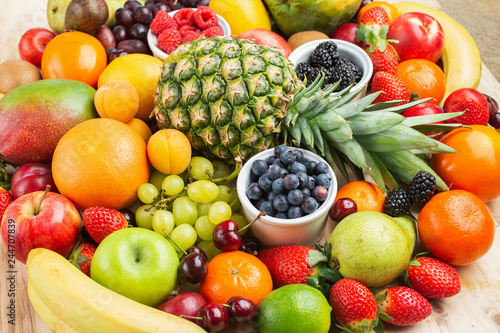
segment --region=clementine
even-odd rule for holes
[[[209,302],[216,302],[224,304],[233,296],[243,296],[248,298],[257,304],[268,294],[273,290],[273,284],[270,272],[264,264],[256,256],[240,251],[233,251],[217,254],[208,264],[208,272],[205,278],[200,285],[200,294]]]
[[[476,195],[486,203],[500,196],[500,133],[494,129],[487,126],[479,125],[470,125],[471,129],[467,128],[461,128],[453,130],[444,136],[440,141],[445,144],[456,150],[457,154],[436,154],[432,155],[431,166],[436,172],[451,189],[461,189],[466,190]]]
[[[140,185],[148,182],[150,167],[143,138],[127,125],[117,120],[106,118],[96,118],[81,123],[72,128],[61,138],[56,147],[52,162],[52,172],[55,183],[61,194],[67,197],[82,210],[92,206],[102,206],[118,210],[130,206],[137,198],[137,190]]]
[[[350,198],[356,203],[357,207],[357,211],[365,211],[367,210],[372,211],[383,212],[383,208],[385,200],[384,192],[376,185],[372,183],[365,181],[353,181],[346,184],[339,189],[336,196],[335,200],[342,198]]]
[[[461,266],[467,265],[475,261],[487,253],[493,243],[495,231],[495,222],[485,203],[472,193],[462,190],[452,190],[436,194],[424,207],[419,214],[417,225],[419,236],[423,245],[437,258],[452,265]]]

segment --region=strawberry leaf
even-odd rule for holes
[[[376,324],[374,328],[373,329],[375,333],[384,333],[385,329],[382,321],[380,319]],[[392,320],[392,317],[391,318]]]
[[[383,312],[379,312],[379,318],[383,320],[390,321],[394,319],[394,318],[388,315],[387,313]]]
[[[315,267],[320,264],[328,262],[328,259],[324,254],[317,250],[310,250],[309,252],[308,261],[308,265],[311,267]]]
[[[320,289],[320,287],[319,276],[310,276],[305,278],[306,282],[311,286],[315,288]]]
[[[343,332],[351,333],[355,333],[355,332],[348,328],[344,326],[340,325],[337,324],[336,326]]]
[[[319,276],[325,279],[333,284],[338,281],[342,279],[343,277],[339,272],[329,268],[321,268]]]

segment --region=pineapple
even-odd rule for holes
[[[321,89],[322,77],[307,87],[296,75],[292,64],[277,51],[244,39],[234,39],[225,35],[192,41],[181,45],[165,60],[155,94],[155,116],[160,128],[174,128],[186,133],[193,147],[209,157],[215,157],[228,162],[236,162],[237,167],[257,153],[281,143],[304,147],[324,156],[332,166],[336,165],[344,176],[349,177],[345,165],[350,165],[360,179],[366,171],[381,188],[396,188],[397,184],[392,174],[398,175],[407,184],[418,171],[425,170],[435,174],[439,189],[445,189],[446,185],[419,156],[439,152],[453,153],[452,149],[421,133],[452,128],[428,124],[457,116],[449,114],[410,118],[406,119],[398,113],[423,101],[394,106],[400,102],[371,104],[379,94],[372,94],[350,104],[358,93],[351,92],[349,87],[339,92],[333,92],[339,83]]]

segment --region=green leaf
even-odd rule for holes
[[[328,262],[328,259],[324,254],[317,250],[310,250],[309,252],[308,261],[308,265],[311,267],[315,267],[319,264]]]
[[[384,333],[385,328],[384,327],[383,322],[380,320],[379,320],[376,325],[373,329],[375,332],[376,333]]]
[[[306,282],[311,286],[315,288],[320,289],[320,285],[319,278],[318,276],[310,276],[305,278]]]
[[[324,278],[328,281],[333,285],[336,282],[342,279],[343,277],[339,272],[329,268],[328,268],[325,267],[320,269],[320,273],[319,276]]]

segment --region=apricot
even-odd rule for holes
[[[152,135],[152,132],[148,125],[145,122],[138,118],[132,118],[131,120],[125,123],[142,137],[147,145],[148,141]]]
[[[95,106],[98,113],[101,118],[111,118],[126,123],[130,121],[137,114],[139,106],[139,96],[137,91],[133,85],[127,81],[121,80],[109,82],[101,86],[96,92],[94,99]]]
[[[191,160],[191,145],[187,137],[181,132],[175,129],[162,129],[153,134],[150,138],[147,144],[147,152],[151,165],[157,170],[167,175],[174,174],[179,174],[186,170]]]

